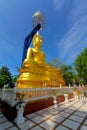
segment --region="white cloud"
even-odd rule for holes
[[[72,53],[73,48],[77,45],[78,47],[82,39],[85,35],[86,33],[87,35],[87,16],[85,16],[83,17],[76,22],[65,35],[62,39],[58,44],[63,51],[62,55],[62,59],[64,59],[69,52],[70,50]]]
[[[77,54],[75,54],[71,56],[72,58],[77,56],[75,55]]]
[[[54,4],[56,10],[60,11],[63,7],[65,2],[65,0],[53,0]]]
[[[87,14],[87,0],[75,0],[75,2],[73,4],[72,10],[70,11],[69,18],[72,22],[74,22],[81,18],[82,17]]]
[[[71,23],[72,25],[69,30],[68,30],[64,36],[60,41],[58,44],[59,52],[64,52],[60,55],[62,59],[62,60],[66,60],[66,62],[69,62],[69,60],[73,60],[71,61],[75,60],[76,56],[82,51],[83,51],[86,46],[87,48],[87,0],[74,0],[73,3],[71,10],[69,11],[68,18],[70,19],[67,19],[69,23],[69,27]]]

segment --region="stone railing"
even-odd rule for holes
[[[13,108],[14,105],[16,105],[17,114],[17,118],[16,116],[15,121],[18,125],[19,124],[25,121],[25,118],[23,117],[24,107],[27,102],[40,99],[51,97],[53,96],[53,98],[56,96],[60,95],[64,95],[63,94],[68,92],[69,93],[73,93],[73,87],[58,87],[54,88],[31,88],[27,89],[29,88],[25,89],[27,88],[19,89],[15,88],[11,89],[5,89],[7,88],[0,89],[0,98],[3,102],[4,101],[9,104]],[[18,99],[18,95],[25,95],[21,98],[23,98],[21,101],[19,97]],[[55,101],[56,101],[56,97],[54,100],[55,108],[57,105]],[[22,101],[24,102],[19,102]]]
[[[40,99],[51,97],[54,95],[61,95],[65,93],[66,92],[73,93],[73,88],[71,87],[61,87],[63,88],[60,87],[56,88],[58,87],[54,88],[23,88],[19,89],[15,88],[11,89],[4,89],[6,88],[0,89],[0,96],[1,100],[5,101],[12,106],[14,106],[16,103],[15,98],[16,100],[16,94],[19,93],[24,95],[23,99],[26,103],[27,102]]]
[[[4,101],[9,104],[9,105],[14,106],[16,95],[15,88],[11,89],[7,89],[3,88],[4,89],[0,89],[0,98],[3,102]]]

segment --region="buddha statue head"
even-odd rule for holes
[[[32,41],[35,48],[41,48],[42,44],[42,40],[43,41],[41,36],[37,33],[33,38],[33,40]]]

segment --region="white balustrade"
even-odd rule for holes
[[[48,88],[49,87],[45,88],[47,87],[41,88],[21,88],[19,89],[15,87],[16,88],[11,89],[7,89],[7,88],[0,89],[0,99],[6,102],[12,106],[14,106],[16,103],[17,112],[17,116],[15,120],[17,124],[18,124],[25,121],[25,120],[23,116],[24,107],[23,107],[27,102],[31,101],[45,98],[52,97],[54,98],[54,104],[56,108],[58,105],[56,100],[57,96],[57,95],[61,95],[65,93],[64,92],[74,93],[73,92],[73,87],[63,87],[59,88],[61,87],[51,88],[50,87]],[[19,95],[23,94],[24,95],[23,99],[23,103],[21,103],[21,107],[17,106],[17,103],[22,100],[19,98],[20,99],[16,101],[14,100],[18,98],[17,95],[17,93],[21,94]],[[80,86],[79,89],[81,89]],[[56,94],[55,96],[53,95]],[[82,97],[81,98],[82,100]]]
[[[16,95],[15,93],[15,89],[11,89],[3,88],[4,89],[0,89],[0,99],[3,101],[7,102],[9,105],[14,106],[15,99]]]
[[[54,90],[56,93],[56,95],[61,95],[65,93],[63,92],[67,92],[66,91],[70,93],[73,93],[73,87],[60,87],[62,88],[58,87],[54,88],[46,87],[48,88],[44,87],[46,88],[23,88],[17,89],[19,88],[7,89],[8,88],[4,89],[0,89],[0,96],[1,100],[4,100],[5,101],[12,106],[14,106],[16,102],[15,100],[16,98],[16,93],[24,94],[24,99],[22,99],[26,102],[27,102],[40,99],[51,97],[54,95]]]

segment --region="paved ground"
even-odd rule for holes
[[[2,115],[4,114],[0,113],[0,130],[87,130],[87,104],[86,102],[82,103],[81,101],[74,99],[73,100],[68,102],[69,103],[63,103],[61,104],[56,108],[53,106],[50,107],[39,111],[35,113],[27,115],[26,117],[26,121],[25,122],[18,125],[17,126],[14,122],[10,122]]]

